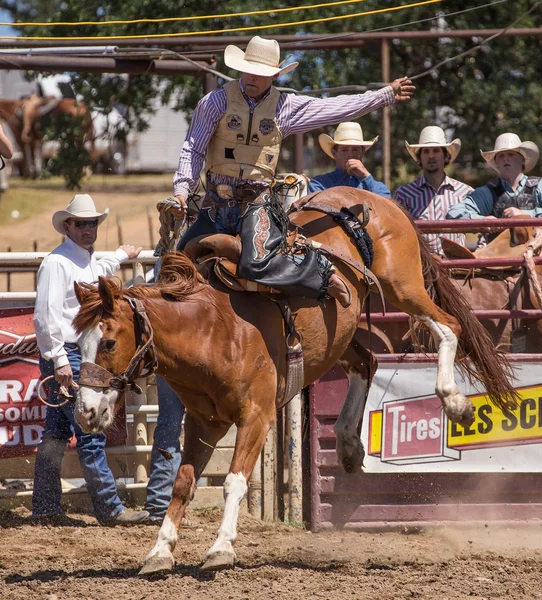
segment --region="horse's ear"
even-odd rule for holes
[[[100,297],[102,301],[104,311],[110,314],[114,313],[114,308],[115,302],[112,290],[111,285],[107,279],[100,276],[99,279],[98,289]]]
[[[81,307],[84,303],[87,293],[82,286],[81,286],[76,282],[74,282],[74,289],[76,297]]]

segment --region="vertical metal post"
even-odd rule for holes
[[[37,270],[35,270],[33,275],[34,283],[34,291],[37,291]],[[37,240],[34,240],[33,243],[33,251],[36,252],[38,251],[38,244]]]
[[[150,246],[151,250],[155,248],[154,233],[154,216],[156,212],[152,210],[148,205],[147,208],[147,217],[149,236]]]
[[[7,292],[11,292],[11,272],[8,271],[6,275],[6,290]],[[11,252],[11,247],[7,247],[7,252]]]
[[[296,133],[294,136],[294,172],[297,174],[302,174],[304,170],[304,151],[303,147],[304,139],[303,133]]]
[[[268,433],[263,450],[263,479],[262,486],[263,506],[262,517],[264,521],[274,521],[276,517],[276,484],[276,462],[275,458],[276,448],[276,426],[273,424]]]
[[[148,405],[158,405],[158,395],[156,383],[156,375],[152,374],[146,380],[146,401]],[[156,422],[148,422],[147,418],[147,436],[150,444],[152,445],[154,439],[154,435],[156,427]]]
[[[258,458],[248,483],[248,508],[249,512],[252,516],[262,519],[262,469],[261,454]]]
[[[286,425],[288,444],[288,521],[291,523],[300,523],[303,521],[302,486],[302,428],[301,395],[297,393],[286,407]]]
[[[383,164],[383,181],[389,189],[391,185],[391,134],[390,107],[386,106],[383,110],[382,131],[383,148],[382,152]],[[390,82],[390,71],[389,48],[388,40],[382,38],[381,43],[381,58],[382,82]]]
[[[205,95],[214,90],[218,88],[217,82],[217,78],[218,77],[206,71],[203,77],[203,81],[204,93]],[[212,68],[216,68],[216,62],[211,65]]]
[[[146,418],[145,414],[134,413],[133,437],[134,436],[133,442],[135,446],[144,446],[148,445],[148,436]],[[136,452],[135,457],[134,483],[146,483],[148,479],[148,459],[146,454]],[[126,396],[128,402],[129,398],[132,406],[142,406],[147,403],[146,394],[146,379],[138,379],[137,383],[143,391],[143,394],[131,393]],[[142,263],[133,263],[133,283],[136,284],[144,282],[144,269]],[[144,504],[145,498],[145,491],[136,490],[134,494],[134,500],[139,504]]]

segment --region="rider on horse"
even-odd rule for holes
[[[282,141],[286,136],[360,117],[375,109],[410,98],[415,88],[408,79],[402,78],[377,91],[320,99],[280,92],[271,84],[275,78],[294,69],[298,63],[281,66],[279,44],[274,40],[266,40],[256,36],[250,40],[245,52],[231,44],[225,51],[225,64],[241,72],[242,76],[205,96],[198,104],[180,154],[179,165],[174,178],[174,193],[181,207],[172,211],[177,218],[185,217],[188,194],[194,189],[205,160],[206,180],[206,194],[197,219],[180,241],[178,249],[182,250],[190,240],[205,234],[224,233],[240,236],[243,246],[239,267],[239,276],[276,290],[322,300],[328,294],[347,307],[350,302],[350,294],[342,279],[334,272],[331,263],[317,251],[307,248],[302,256],[287,252],[285,238],[288,222],[272,190]]]

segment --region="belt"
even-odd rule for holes
[[[245,201],[255,200],[265,189],[265,187],[255,186],[254,187],[248,186],[240,186],[225,184],[216,184],[208,183],[207,186],[208,190],[213,192],[219,196],[219,198],[228,203],[228,206]]]

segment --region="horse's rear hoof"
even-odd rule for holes
[[[168,573],[171,572],[174,566],[174,561],[172,557],[164,557],[154,556],[146,561],[143,567],[139,572],[139,576],[146,577],[155,575]]]
[[[201,568],[202,571],[215,571],[229,568],[233,567],[235,559],[235,555],[227,552],[217,552],[209,556],[206,561]]]

